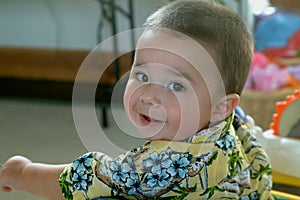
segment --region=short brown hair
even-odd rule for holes
[[[223,78],[226,91],[226,94],[234,93],[241,94],[248,75],[249,69],[251,65],[253,52],[253,41],[252,36],[242,19],[238,15],[228,8],[212,0],[179,0],[166,5],[161,8],[148,17],[144,25],[146,28],[164,28],[177,31],[187,35],[198,41],[201,41],[207,43],[216,56],[212,56],[218,67]]]

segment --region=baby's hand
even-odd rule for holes
[[[6,162],[2,167],[1,171],[0,172],[0,187],[3,191],[8,192],[12,191],[13,189],[16,190],[21,190],[23,189],[21,183],[21,175],[23,170],[28,164],[32,163],[30,160],[24,157],[20,156],[14,156],[7,160]]]

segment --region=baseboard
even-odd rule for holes
[[[59,81],[37,80],[28,80],[12,78],[0,78],[0,96],[13,97],[32,98],[49,99],[54,100],[71,101],[72,99],[73,86],[74,82]],[[94,98],[96,102],[106,103],[110,103],[111,93],[113,89],[113,85],[102,84],[98,84]],[[90,83],[80,83],[80,86],[83,91],[86,89],[87,90],[94,86]],[[75,99],[78,101],[83,101],[83,102],[87,100],[84,94]]]
[[[37,80],[74,82],[75,78],[80,67],[87,56],[89,55],[90,51],[84,50],[56,49],[25,48],[24,48],[1,47],[0,50],[0,78],[13,78],[27,80]],[[107,63],[109,59],[113,61],[107,66],[105,66],[106,72],[101,78],[103,82],[112,84],[116,81],[115,62],[113,59],[113,53],[102,51],[97,53],[97,61],[92,61],[94,65],[101,65],[103,63]],[[120,72],[117,72],[121,75],[130,69],[132,61],[132,56],[129,52],[120,56],[118,60]],[[90,71],[86,76],[92,75],[96,72]],[[89,80],[89,77],[84,77],[85,80]]]
[[[7,96],[28,97],[65,100],[71,100],[74,82],[79,69],[86,57],[90,52],[85,50],[47,49],[12,48],[2,48],[0,50],[0,96]],[[113,61],[107,66],[105,66],[105,70],[101,77],[95,81],[90,81],[89,76],[95,74],[92,67],[87,76],[79,80],[80,87],[87,88],[91,87],[96,84],[98,85],[95,97],[95,101],[106,102],[110,101],[110,98],[113,87],[117,81],[115,62],[112,58],[113,56],[112,52],[97,52],[96,62],[92,61],[92,65],[96,68],[102,64],[100,63],[107,63],[107,59]],[[118,59],[119,67],[118,73],[120,77],[130,70],[133,57],[131,53],[121,55]],[[84,94],[79,100],[85,100]]]

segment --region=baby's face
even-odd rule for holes
[[[211,98],[206,83],[198,71],[190,62],[202,65],[215,65],[208,61],[208,55],[204,49],[196,53],[194,48],[189,49],[185,47],[187,43],[186,38],[178,38],[165,33],[149,31],[146,31],[141,37],[137,45],[135,58],[124,96],[124,103],[126,111],[132,123],[136,126],[143,137],[150,140],[182,140],[187,138],[204,128],[209,124],[211,113]],[[204,66],[208,68],[211,66]]]

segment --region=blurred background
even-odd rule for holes
[[[100,43],[105,41],[113,35],[135,28],[141,28],[144,21],[154,10],[171,1],[165,0],[59,0],[0,0],[0,164],[13,155],[18,154],[24,155],[37,162],[54,163],[63,163],[70,162],[87,150],[77,133],[72,113],[72,93],[75,77],[86,56]],[[300,63],[299,59],[300,39],[300,3],[296,0],[237,0],[218,0],[240,15],[254,35],[255,41],[255,54],[250,74],[241,99],[241,106],[247,114],[251,114],[258,125],[267,130],[272,122],[272,115],[276,112],[275,103],[285,99],[286,95],[291,94],[295,88],[299,88],[300,76]],[[95,97],[97,117],[100,125],[115,144],[129,149],[144,141],[133,139],[123,134],[114,121],[110,107],[110,98],[115,85],[119,80],[123,86],[127,79],[122,76],[129,70],[132,60],[132,52],[126,52],[126,49],[133,49],[138,36],[130,33],[127,39],[110,43],[101,47],[97,63],[108,63],[109,65],[100,80],[93,78],[93,70],[79,81],[81,87],[90,87],[96,83],[98,85]],[[14,192],[10,194],[0,192],[0,200],[6,200],[10,199],[35,200],[42,199],[23,192]],[[280,187],[284,191],[292,191],[299,194],[299,189],[287,187]],[[84,95],[77,100],[84,106],[86,100]],[[110,63],[108,58],[118,57]],[[120,91],[119,98],[121,103],[122,94]]]

